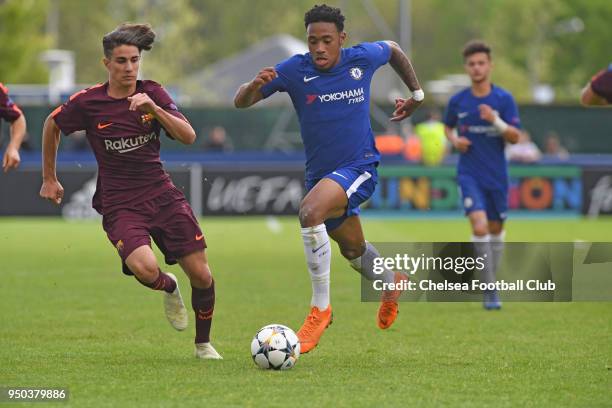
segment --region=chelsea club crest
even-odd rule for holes
[[[354,80],[358,80],[362,78],[363,73],[362,69],[361,69],[357,67],[354,67],[349,70],[350,75]]]

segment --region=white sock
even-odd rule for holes
[[[490,237],[487,233],[487,235],[481,236],[472,235],[471,239],[474,244],[475,253],[476,257],[480,257],[484,259],[484,267],[481,273],[481,278],[484,282],[489,283],[495,282],[495,272],[492,265],[492,256],[490,242]]]
[[[384,283],[393,283],[395,274],[392,270],[385,269],[382,274],[375,274],[373,271],[374,259],[380,257],[378,250],[370,243],[366,241],[366,248],[363,254],[359,257],[349,261],[352,268],[356,270],[369,281],[373,281],[380,278]]]
[[[504,249],[505,231],[503,231],[499,234],[490,234],[490,244],[491,248],[492,262],[493,270],[494,274],[497,273],[501,259],[502,258]]]
[[[312,285],[312,291],[311,306],[316,306],[322,311],[328,308],[330,301],[330,279],[331,247],[328,235],[324,224],[320,224],[316,226],[301,228],[301,233],[304,245],[305,254]]]

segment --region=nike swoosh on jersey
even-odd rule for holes
[[[320,76],[316,76],[310,77],[304,76],[303,80],[304,80],[305,83],[309,82],[319,77]]]
[[[114,123],[112,122],[111,122],[104,124],[100,122],[99,124],[98,122],[97,129],[103,129],[112,125]]]
[[[461,112],[459,113],[458,114],[458,118],[463,118],[467,116],[468,114],[468,112]]]

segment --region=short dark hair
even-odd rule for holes
[[[480,40],[475,40],[468,42],[465,46],[463,50],[463,56],[464,60],[470,56],[477,53],[486,53],[490,60],[491,56],[491,48],[484,42]]]
[[[316,5],[311,9],[305,13],[304,19],[305,27],[307,28],[309,24],[319,22],[325,22],[334,23],[336,26],[338,31],[341,32],[344,30],[344,24],[345,18],[339,8],[331,7],[325,4],[320,5]]]
[[[113,49],[121,45],[132,45],[137,47],[140,51],[145,50],[147,51],[151,49],[156,35],[149,23],[141,24],[123,23],[114,30],[103,37],[103,47],[104,53],[107,58],[111,57]]]

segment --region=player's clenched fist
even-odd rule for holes
[[[395,109],[392,116],[390,120],[393,121],[400,121],[408,117],[420,106],[421,102],[411,98],[406,99],[402,98],[396,98],[395,101]]]
[[[139,110],[145,113],[154,113],[154,111],[157,106],[154,101],[150,98],[148,94],[144,93],[139,93],[127,98],[130,103],[129,110],[134,111]]]
[[[42,186],[39,195],[43,198],[49,200],[58,205],[61,203],[64,194],[64,190],[62,185],[57,180],[49,181],[45,180]]]
[[[264,85],[272,81],[277,77],[277,73],[273,67],[266,67],[261,70],[258,74],[251,82],[251,88],[256,89],[260,89]]]
[[[480,118],[489,122],[492,123],[494,122],[496,117],[497,117],[497,112],[494,110],[488,105],[484,104],[480,104],[478,107],[480,115]]]
[[[245,108],[254,104],[263,99],[263,96],[261,92],[262,87],[279,77],[274,67],[267,67],[260,70],[258,74],[249,82],[242,84],[238,90],[234,98],[234,105],[238,108]]]

